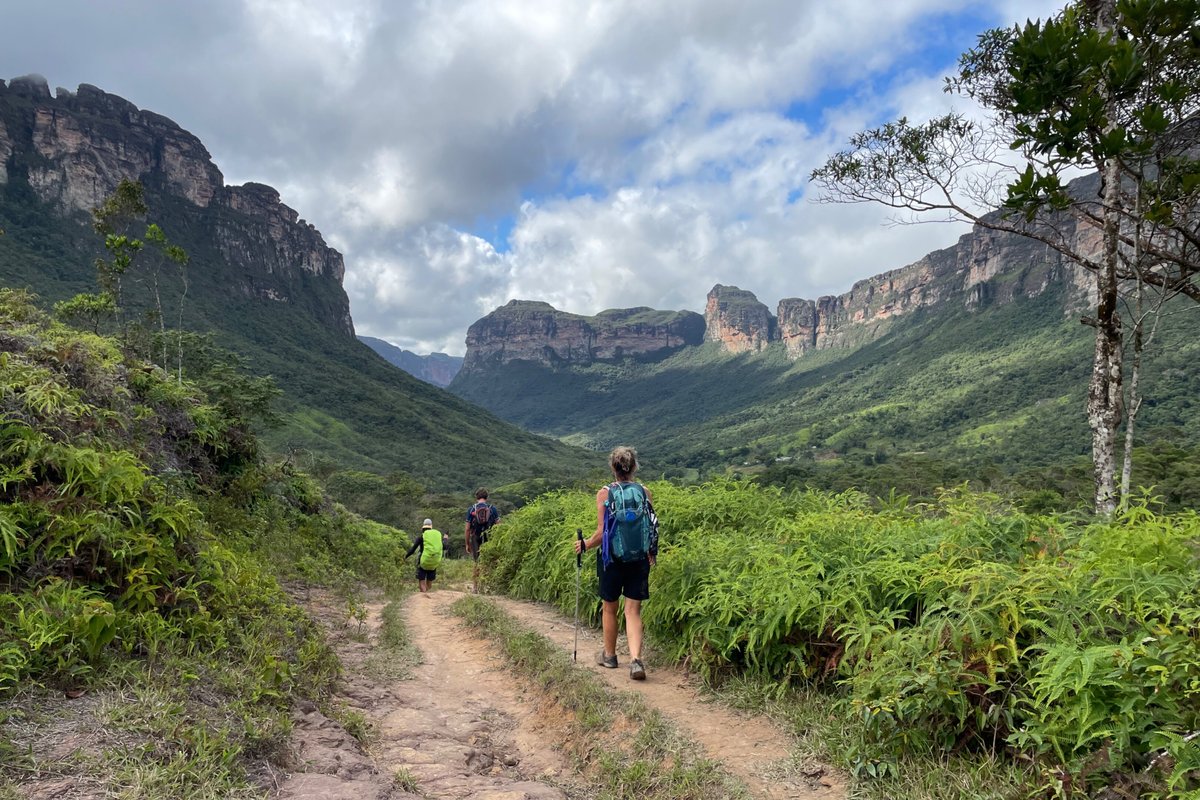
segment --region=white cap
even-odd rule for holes
[[[426,518],[423,523],[422,528],[432,528],[433,524],[432,519]]]

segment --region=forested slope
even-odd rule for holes
[[[778,342],[758,354],[727,354],[715,343],[686,348],[661,359],[627,359],[551,367],[515,360],[476,379],[455,381],[455,391],[526,427],[601,449],[623,441],[637,444],[652,474],[681,475],[680,467],[702,471],[769,469],[781,481],[790,473],[815,480],[833,464],[843,472],[893,463],[923,461],[928,472],[919,483],[893,473],[894,486],[908,492],[990,474],[1035,470],[1069,463],[1089,453],[1084,398],[1090,365],[1091,335],[1075,313],[1065,313],[1062,295],[1053,290],[1019,302],[973,310],[919,311],[896,321],[883,337],[852,350],[819,350],[792,361]],[[1189,313],[1168,317],[1149,354],[1143,388],[1149,400],[1139,423],[1151,439],[1165,435],[1175,444],[1194,446],[1200,437],[1196,400],[1200,395],[1200,345],[1187,335]],[[1161,475],[1141,471],[1134,479],[1155,483]]]

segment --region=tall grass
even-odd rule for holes
[[[733,481],[682,489],[666,483],[651,484],[662,522],[662,548],[643,615],[649,631],[673,659],[686,660],[714,683],[738,674],[828,693],[841,712],[860,721],[844,755],[858,776],[894,775],[901,759],[928,753],[982,753],[1033,765],[1031,790],[1069,796],[1104,786],[1176,796],[1200,788],[1200,746],[1188,736],[1200,728],[1200,601],[1196,586],[1200,520],[1194,512],[1163,517],[1136,506],[1109,523],[1021,513],[990,495],[944,490],[936,503],[909,508],[901,497],[877,510],[860,494],[789,493]],[[506,519],[483,554],[489,585],[498,591],[550,602],[573,612],[575,565],[570,544],[576,528],[593,529],[594,498],[582,492],[549,495]],[[591,564],[583,575],[585,592],[595,592]]]

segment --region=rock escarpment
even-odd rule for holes
[[[725,350],[733,353],[758,352],[765,349],[777,336],[775,316],[752,293],[733,286],[725,286],[718,284],[707,295],[705,314],[705,340],[720,342]]]
[[[758,353],[779,341],[793,360],[817,349],[854,349],[882,337],[895,321],[921,310],[971,310],[1037,297],[1056,285],[1065,288],[1064,313],[1077,313],[1095,304],[1093,276],[1045,244],[1024,236],[977,226],[951,247],[929,253],[915,263],[856,282],[846,293],[813,299],[787,298],[779,301],[775,315],[752,293],[734,286],[717,285],[708,293],[704,318],[681,316],[670,326],[597,330],[595,320],[614,320],[621,314],[648,318],[655,314],[687,315],[691,312],[607,311],[593,319],[561,312],[544,303],[515,301],[475,324],[468,333],[465,370],[520,359],[547,364],[580,363],[707,342],[717,343],[726,353]],[[1064,217],[1054,223],[1081,253],[1097,253],[1102,243],[1097,229]],[[1096,195],[1097,178],[1088,176],[1071,184],[1078,196]]]
[[[856,282],[847,293],[815,299],[785,298],[778,305],[779,338],[795,359],[814,349],[860,347],[884,334],[893,321],[921,309],[956,308],[974,309],[1039,296],[1054,285],[1065,284],[1067,299],[1064,314],[1086,308],[1091,301],[1091,276],[1085,270],[1068,262],[1049,246],[1028,238],[977,226],[951,247],[929,253],[915,263]],[[1087,250],[1099,244],[1091,227],[1081,227],[1073,232],[1076,244]]]
[[[265,302],[304,303],[317,314],[324,325],[346,336],[354,335],[348,300],[341,285],[345,269],[341,254],[327,245],[319,232],[283,203],[275,189],[257,183],[229,187],[201,141],[166,117],[139,109],[128,101],[84,83],[74,92],[58,89],[53,96],[43,78],[30,76],[0,83],[0,184],[25,182],[38,200],[61,215],[85,217],[125,178],[142,182],[155,215],[175,214],[171,219],[160,219],[169,233],[185,226],[210,233],[223,259],[231,266],[236,277],[225,290]],[[315,278],[321,302],[297,295],[311,292]]]
[[[628,356],[661,355],[683,347],[702,343],[705,325],[701,315],[687,311],[655,311],[648,308],[617,309],[604,311],[590,318],[557,310],[545,302],[514,300],[471,325],[467,333],[467,351],[462,369],[466,373],[518,360],[529,361],[550,366],[567,363],[582,364]]]

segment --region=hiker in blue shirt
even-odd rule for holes
[[[496,507],[488,502],[488,490],[484,488],[478,488],[475,494],[476,502],[466,511],[466,522],[464,530],[466,541],[466,551],[474,561],[473,578],[473,591],[478,593],[478,581],[479,569],[478,562],[479,554],[482,544],[486,543],[490,529],[499,521],[500,513]]]
[[[642,659],[643,626],[640,611],[641,602],[649,598],[649,574],[657,553],[657,522],[652,508],[650,492],[633,478],[638,467],[636,450],[621,445],[612,451],[609,461],[615,482],[599,490],[596,496],[597,518],[596,530],[590,538],[575,540],[576,553],[599,547],[597,569],[602,607],[603,649],[596,658],[599,666],[615,669],[618,665],[616,652],[618,603],[621,596],[625,597],[625,626],[631,660],[630,677],[634,680],[645,680],[646,672]]]

